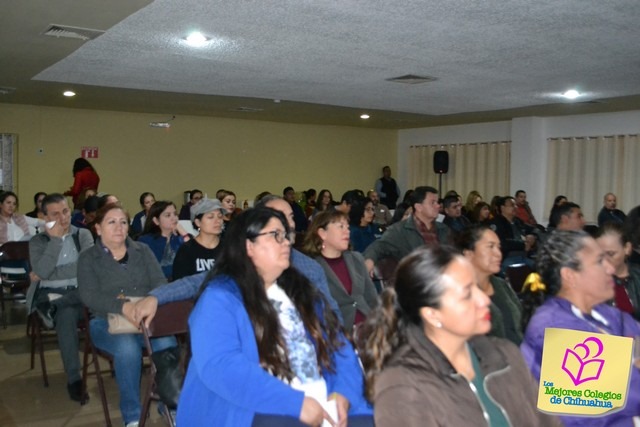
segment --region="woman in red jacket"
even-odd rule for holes
[[[64,195],[72,197],[75,209],[78,209],[78,200],[80,195],[87,189],[93,189],[97,192],[100,179],[97,173],[91,164],[85,158],[77,158],[74,162],[73,169],[74,183],[70,190],[64,193]]]

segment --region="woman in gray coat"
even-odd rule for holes
[[[314,218],[305,238],[304,245],[305,252],[316,259],[323,268],[326,274],[331,294],[336,301],[341,311],[344,322],[344,326],[348,333],[352,333],[353,327],[365,320],[370,311],[378,305],[376,289],[368,273],[361,254],[349,250],[350,233],[348,216],[340,211],[323,211]]]
[[[135,242],[128,237],[129,217],[120,205],[109,204],[98,211],[95,223],[98,236],[95,245],[81,253],[78,262],[78,287],[81,300],[90,310],[94,316],[90,322],[90,332],[93,343],[96,347],[113,355],[117,382],[120,394],[120,409],[125,426],[137,426],[141,415],[140,394],[140,384],[143,341],[141,334],[111,334],[108,330],[107,313],[123,314],[132,324],[140,324],[134,313],[134,304],[127,298],[145,296],[157,285],[166,282],[162,269],[148,246]],[[174,337],[160,337],[152,340],[153,350],[158,351],[175,346],[176,342]]]

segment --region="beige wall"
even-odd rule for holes
[[[116,194],[132,214],[139,210],[138,197],[142,191],[153,191],[157,198],[168,199],[181,204],[183,191],[196,187],[214,197],[218,188],[232,189],[240,200],[250,198],[264,190],[279,194],[285,186],[292,185],[298,192],[307,188],[329,188],[337,199],[345,190],[353,188],[369,189],[380,175],[381,167],[386,164],[396,166],[397,146],[397,132],[392,130],[363,129],[348,127],[284,124],[280,123],[180,115],[169,130],[150,128],[148,122],[166,119],[161,115],[0,104],[0,133],[18,134],[18,162],[17,187],[23,213],[31,209],[33,194],[38,191],[54,192],[68,189],[72,183],[71,169],[74,159],[79,157],[82,146],[99,146],[99,158],[90,160],[101,177],[100,191]]]

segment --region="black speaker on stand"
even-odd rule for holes
[[[434,152],[433,164],[434,172],[439,174],[439,186],[438,190],[441,198],[442,196],[442,175],[448,173],[449,163],[449,159],[448,152],[440,150]]]

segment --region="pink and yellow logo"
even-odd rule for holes
[[[632,365],[633,339],[629,338],[566,329],[548,328],[545,333],[538,398],[538,409],[550,413],[572,415],[589,415],[594,416],[606,414],[623,408],[626,403],[630,373]]]

